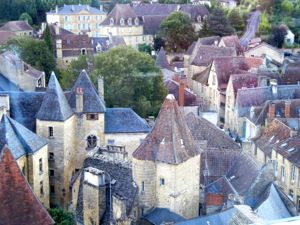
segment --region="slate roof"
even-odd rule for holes
[[[101,10],[94,7],[92,7],[88,5],[84,5],[78,4],[80,5],[63,5],[62,7],[58,8],[58,13],[56,13],[56,10],[49,10],[51,11],[46,13],[49,14],[59,14],[63,15],[80,13],[82,11],[87,11],[91,14],[97,14],[102,15],[107,13]]]
[[[154,225],[159,225],[167,223],[175,223],[180,222],[185,220],[184,218],[166,208],[156,208],[142,218]]]
[[[0,30],[5,31],[17,32],[22,31],[26,31],[33,30],[33,28],[29,25],[27,21],[10,21],[8,22],[1,27],[0,26]]]
[[[137,5],[133,8],[135,12],[138,16],[145,16],[154,15],[167,16],[174,11],[176,11],[177,7],[177,5],[175,4],[147,4],[143,3]]]
[[[257,87],[258,85],[258,74],[249,73],[245,73],[243,74],[233,74],[230,76],[232,83],[235,96],[238,90],[239,89],[246,88],[250,88]]]
[[[40,137],[20,124],[14,120],[5,115],[3,115],[1,120],[0,127],[0,137],[1,143],[0,148],[1,148],[6,144],[11,150],[12,148],[11,153],[12,153],[15,159],[17,159],[24,155],[29,155],[39,150],[44,146],[47,145],[47,141],[44,138]]]
[[[162,46],[156,57],[156,61],[155,62],[156,66],[157,66],[162,69],[164,68],[167,69],[171,69],[171,67],[167,59],[166,53],[163,47]]]
[[[42,104],[37,114],[36,118],[40,120],[53,121],[64,121],[71,117],[73,114],[73,112],[69,105],[67,100],[54,73],[52,73],[48,84],[47,90],[45,94],[43,99]]]
[[[100,156],[99,157],[95,156],[96,157],[88,157],[84,162],[83,168],[92,167],[104,171],[110,175],[112,180],[116,180],[115,184],[112,184],[112,196],[116,196],[118,198],[122,198],[125,203],[127,216],[130,215],[132,209],[138,193],[137,194],[138,189],[136,184],[134,183],[132,175],[132,169],[128,166],[116,161],[112,161]],[[83,182],[83,178],[84,176],[82,172],[80,179],[80,185],[78,195],[78,199],[76,211],[76,220],[82,223],[83,219],[83,186],[82,188]],[[106,209],[105,213],[101,219],[101,224],[108,224],[110,216],[109,207],[109,196],[107,196]],[[107,179],[106,182],[110,182]],[[107,195],[109,192],[107,190]]]
[[[197,22],[198,22],[198,16],[204,17],[209,15],[209,12],[205,5],[197,5],[185,4],[181,4],[180,7],[180,11],[185,13],[189,15],[192,21]]]
[[[18,165],[10,151],[6,145],[0,150],[0,184],[1,188],[0,197],[0,218],[1,224],[12,225],[52,225],[55,223],[46,210],[41,204],[35,196],[24,176],[20,170]]]
[[[130,108],[107,108],[105,114],[105,133],[148,133],[150,130],[150,128],[146,121],[143,119],[138,115]]]
[[[207,141],[207,148],[226,149],[241,149],[241,147],[226,134],[217,127],[205,119],[200,117],[198,117],[193,113],[191,112],[185,116],[185,119],[193,137],[195,141]]]
[[[284,73],[282,77],[283,81],[283,83],[289,85],[293,84],[297,84],[300,80],[300,72],[299,74],[300,68],[299,63],[289,63],[286,67],[284,71]]]
[[[240,41],[237,35],[233,35],[229,36],[225,36],[221,38],[220,42],[223,41],[224,45],[227,47],[234,47],[236,49],[237,55],[241,55],[243,52],[243,48],[240,44]]]
[[[147,15],[142,17],[143,18],[143,22],[144,34],[147,34],[154,35],[158,33],[159,33],[160,29],[160,25],[163,20],[168,16],[164,15]]]
[[[75,111],[76,107],[76,92],[77,88],[82,88],[83,94],[83,113],[104,113],[106,110],[105,104],[103,99],[101,99],[96,90],[90,79],[89,75],[87,74],[85,70],[82,70],[73,87],[70,94],[69,93],[68,101],[72,109]]]
[[[199,38],[198,41],[200,45],[215,46],[217,46],[221,38],[220,36],[209,36],[211,37],[207,37]],[[234,47],[232,46],[227,46],[230,47]]]
[[[193,52],[197,42],[195,40],[188,48],[186,52],[184,53],[187,55],[191,55]]]
[[[9,80],[3,75],[0,72],[0,91],[21,91],[21,89],[15,84]]]
[[[17,36],[18,35],[14,32],[10,31],[6,31],[0,30],[0,45],[2,45],[6,44],[9,39]]]
[[[141,160],[157,161],[169,164],[179,164],[195,156],[200,154],[200,150],[195,144],[191,133],[187,126],[186,122],[183,115],[182,115],[176,100],[174,96],[169,94],[165,100],[162,106],[153,128],[151,132],[147,136],[141,145],[134,151],[133,156],[135,158]]]

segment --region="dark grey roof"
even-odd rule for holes
[[[150,130],[150,128],[146,121],[143,119],[138,115],[130,108],[107,108],[105,115],[105,133],[148,133]]]
[[[153,35],[157,34],[160,30],[160,25],[163,20],[168,16],[165,15],[146,15],[148,16],[143,16],[143,22],[144,34],[149,34]]]
[[[21,89],[15,84],[9,80],[4,76],[1,73],[0,75],[0,91],[21,91]]]
[[[160,225],[166,223],[172,223],[181,222],[185,220],[184,218],[166,208],[156,208],[142,218],[147,221],[154,225]]]
[[[171,71],[171,67],[167,59],[166,53],[163,47],[162,46],[156,57],[156,61],[155,62],[156,66],[159,66],[157,67],[164,69],[162,68],[170,69]]]
[[[8,22],[1,27],[0,26],[0,30],[7,31],[17,32],[20,31],[32,31],[33,29],[29,24],[27,21],[10,21]]]
[[[174,11],[176,11],[177,7],[177,5],[175,4],[142,4],[144,3],[136,5],[133,9],[138,16],[158,15],[162,15],[167,16]]]
[[[90,157],[85,160],[83,168],[92,167],[104,171],[110,175],[112,180],[116,180],[115,184],[112,184],[112,196],[116,196],[119,198],[121,197],[125,203],[127,216],[130,214],[137,196],[137,190],[138,190],[137,186],[134,182],[132,176],[132,169],[128,166],[116,161],[111,161],[104,158]],[[76,211],[76,217],[77,221],[82,223],[83,219],[83,198],[82,200],[83,192],[82,186],[83,184],[83,172],[80,178],[80,185],[78,195],[78,199]],[[101,224],[108,224],[110,216],[109,210],[109,197],[107,197],[106,208],[107,209],[101,219]],[[109,180],[106,181],[109,182]],[[106,192],[109,193],[109,191]]]
[[[48,85],[47,90],[44,96],[42,104],[39,110],[37,115],[37,119],[41,120],[52,121],[64,121],[71,117],[73,114],[73,112],[69,105],[67,100],[54,73],[52,73]]]
[[[2,148],[5,144],[10,148],[13,155],[15,159],[17,159],[26,154],[31,154],[39,150],[44,146],[48,143],[47,142],[44,138],[40,137],[20,124],[14,120],[5,115],[2,116],[0,127],[0,148]]]
[[[77,88],[82,88],[83,94],[83,113],[104,113],[106,110],[105,104],[96,91],[94,86],[85,70],[83,70],[80,74],[76,81],[68,98],[69,103],[72,109],[76,109],[76,92]]]
[[[82,11],[87,11],[92,14],[97,14],[102,15],[107,13],[99,9],[92,7],[88,5],[84,5],[78,4],[80,5],[65,5],[62,7],[58,8],[58,13],[56,14],[71,14],[80,13]],[[56,11],[55,9],[47,13],[56,13]]]

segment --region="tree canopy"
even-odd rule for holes
[[[74,216],[71,212],[64,211],[63,209],[59,208],[51,208],[47,210],[55,222],[56,225],[75,225],[75,221]]]
[[[162,22],[160,26],[161,33],[162,37],[166,40],[167,47],[176,52],[177,51],[186,50],[195,39],[196,37],[193,26],[192,25],[191,19],[185,14],[181,12],[173,12],[164,20]]]
[[[33,23],[31,16],[27,13],[22,13],[19,18],[19,20],[29,21],[28,22],[31,26]]]
[[[270,24],[268,19],[268,15],[265,11],[261,16],[259,27],[259,33],[263,35],[268,34],[271,30],[271,24]]]
[[[157,114],[164,99],[167,93],[163,84],[161,72],[155,65],[154,61],[149,54],[137,51],[130,47],[123,46],[121,47],[114,48],[105,53],[101,53],[94,57],[94,70],[92,73],[92,78],[95,82],[99,76],[103,76],[105,83],[105,92],[104,97],[108,107],[131,107],[139,114],[144,117]]]
[[[279,48],[282,48],[283,45],[285,40],[285,36],[287,33],[287,27],[284,25],[279,25],[277,26],[273,26],[271,32],[272,33],[269,41],[270,43],[271,44]]]
[[[244,21],[240,12],[237,8],[235,8],[231,10],[230,11],[228,15],[228,18],[232,27],[234,28],[236,32],[241,33],[244,31],[245,25]]]
[[[230,35],[234,33],[234,30],[230,24],[230,23],[226,17],[223,10],[222,9],[217,7],[217,8],[214,9],[210,15],[208,21],[208,26],[212,35],[225,36]]]

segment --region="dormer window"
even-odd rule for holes
[[[140,25],[139,24],[139,19],[137,18],[135,18],[135,22],[134,20],[136,26]]]
[[[122,27],[125,23],[124,19],[122,17],[120,20],[120,25],[122,25]]]
[[[114,19],[112,18],[110,18],[110,25],[112,26],[114,23]]]
[[[130,18],[128,18],[128,25],[132,25],[132,19]]]

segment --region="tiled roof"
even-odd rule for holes
[[[176,11],[177,7],[177,5],[175,4],[147,4],[143,3],[137,5],[133,8],[135,12],[138,16],[145,16],[154,15],[167,16],[174,11]]]
[[[234,91],[235,97],[238,90],[239,89],[246,88],[250,88],[257,87],[258,83],[258,76],[257,74],[249,73],[245,73],[243,74],[233,74],[229,77],[231,78]]]
[[[33,28],[29,25],[27,21],[10,21],[8,22],[1,27],[0,26],[0,30],[4,31],[8,31],[15,32],[24,31],[33,30]]]
[[[133,152],[133,157],[140,160],[159,161],[164,163],[173,164],[179,164],[195,156],[200,154],[200,150],[198,148],[195,144],[192,135],[180,110],[176,100],[173,95],[168,95],[163,104],[157,118],[154,126],[152,130],[148,135],[140,146]]]
[[[196,117],[196,115],[195,114],[191,112],[185,116],[186,121],[189,128],[192,134],[194,139],[197,141],[207,141],[207,148],[226,149],[241,149],[241,147],[226,134],[217,127],[205,119],[200,117]]]
[[[219,42],[221,38],[220,36],[210,36],[212,37],[207,37],[199,38],[198,41],[200,45],[214,46],[218,46],[217,45]],[[234,47],[232,46],[226,46],[229,47]]]
[[[167,223],[172,223],[172,224],[186,220],[184,218],[166,208],[154,208],[151,212],[144,216],[143,219],[150,222],[151,224],[155,225],[159,225]]]
[[[180,7],[179,11],[183,12],[189,15],[192,21],[198,21],[198,16],[204,17],[202,16],[208,16],[209,14],[209,12],[205,5],[197,5],[185,4],[181,4]]]
[[[149,34],[154,35],[158,33],[159,33],[160,29],[160,25],[163,20],[168,16],[164,15],[145,15],[147,16],[143,16],[143,22],[144,34]]]
[[[4,31],[0,30],[0,45],[2,45],[6,44],[9,39],[17,36],[18,35],[14,32],[10,31]]]
[[[4,146],[0,152],[0,184],[1,188],[0,195],[0,223],[4,225],[48,225],[52,225],[55,223],[45,209],[34,195],[34,194],[28,183],[19,168],[17,163],[14,158],[7,146]]]
[[[97,14],[102,15],[107,13],[99,9],[92,7],[88,5],[84,5],[78,4],[80,5],[63,5],[62,7],[58,8],[58,12],[56,13],[56,11],[55,9],[50,11],[46,14],[60,14],[62,15],[67,14],[78,14],[83,11],[86,11],[90,13],[91,14]]]
[[[197,42],[195,40],[188,48],[185,54],[187,55],[191,55],[193,52]]]
[[[85,70],[82,70],[74,85],[70,94],[69,93],[68,101],[72,109],[75,111],[76,107],[76,92],[77,88],[82,88],[83,96],[83,113],[104,113],[106,109],[104,101],[100,97],[96,91],[94,86],[91,81],[88,74],[87,74]]]
[[[16,85],[9,80],[3,75],[0,72],[0,91],[21,91],[21,89]]]
[[[88,157],[84,162],[83,168],[92,167],[104,171],[110,175],[111,179],[117,181],[111,185],[112,191],[112,196],[116,196],[118,198],[122,198],[125,203],[126,211],[127,216],[129,216],[134,205],[136,198],[138,189],[136,184],[134,183],[132,175],[132,170],[130,167],[126,166],[119,162],[106,159],[107,158]],[[82,223],[83,219],[83,190],[82,188],[84,176],[82,172],[80,179],[80,185],[79,189],[77,206],[76,211],[76,217],[77,221]],[[100,224],[108,224],[110,216],[109,203],[109,190],[107,190],[107,194],[106,209],[104,215],[101,219]],[[113,203],[112,207],[115,205]]]
[[[297,84],[300,80],[300,72],[299,74],[300,68],[299,63],[291,63],[287,65],[284,71],[284,73],[282,77],[283,81],[283,83],[289,85],[293,84]]]
[[[10,118],[5,115],[3,115],[1,120],[0,127],[0,137],[2,145],[0,148],[2,148],[5,143],[9,148],[10,148],[15,159],[17,159],[26,154],[31,154],[39,150],[44,146],[48,143],[47,142],[44,138],[40,137],[20,124],[14,120]]]
[[[105,133],[148,133],[150,130],[150,128],[146,121],[143,119],[138,115],[130,108],[107,108],[105,114]]]
[[[171,67],[167,59],[166,53],[163,47],[162,46],[156,57],[156,61],[155,62],[156,66],[157,66],[163,69],[163,68],[170,69],[171,69]]]
[[[234,47],[236,49],[237,55],[241,55],[243,52],[243,48],[240,44],[240,41],[237,35],[233,35],[229,36],[225,36],[221,38],[220,42],[223,41],[224,45],[227,47]]]
[[[47,90],[44,96],[42,104],[37,114],[37,119],[41,120],[52,121],[64,121],[71,117],[73,114],[73,112],[69,105],[67,100],[54,73],[52,73],[48,85]]]

